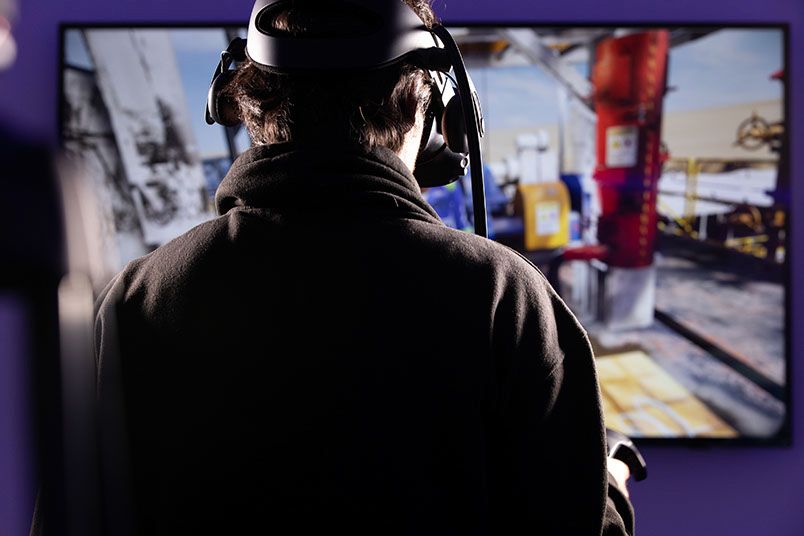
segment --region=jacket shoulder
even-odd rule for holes
[[[418,222],[414,227],[422,229],[420,237],[445,258],[470,268],[479,268],[484,276],[494,278],[497,283],[528,289],[546,299],[552,298],[555,294],[544,275],[530,260],[511,248],[489,239],[440,225],[423,222]]]
[[[228,230],[228,216],[223,216],[200,224],[149,253],[131,261],[111,280],[96,302],[99,307],[105,301],[127,302],[136,301],[143,304],[154,303],[158,296],[161,301],[184,286],[187,279],[193,277],[193,272],[200,258],[211,254],[225,243]]]

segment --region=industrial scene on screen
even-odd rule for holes
[[[785,126],[786,95],[785,30],[779,27],[570,27],[451,27],[479,93],[486,123],[483,151],[489,237],[519,251],[541,269],[587,330],[596,354],[606,425],[635,438],[782,441],[788,439],[788,216],[790,183]],[[202,114],[212,69],[231,38],[245,35],[242,28],[73,27],[63,29],[61,129],[63,148],[80,165],[101,207],[104,277],[214,215],[214,192],[234,159],[251,145],[245,129],[206,125]],[[474,231],[470,176],[445,187],[427,189],[423,194],[447,225],[466,232]]]

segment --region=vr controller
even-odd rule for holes
[[[612,429],[607,428],[606,433],[608,457],[619,460],[627,465],[631,473],[636,481],[644,481],[647,477],[647,469],[645,460],[631,439],[625,435]]]

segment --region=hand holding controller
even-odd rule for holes
[[[646,463],[640,452],[629,437],[619,432],[607,428],[606,432],[608,457],[620,460],[626,464],[636,480],[641,481],[647,479],[647,470]]]

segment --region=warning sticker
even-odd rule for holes
[[[615,126],[606,129],[606,166],[610,168],[631,167],[635,167],[638,162],[638,130],[636,126]]]
[[[560,203],[555,201],[541,202],[536,205],[536,234],[539,236],[545,236],[558,234],[561,229],[561,223],[560,218],[561,210]]]

